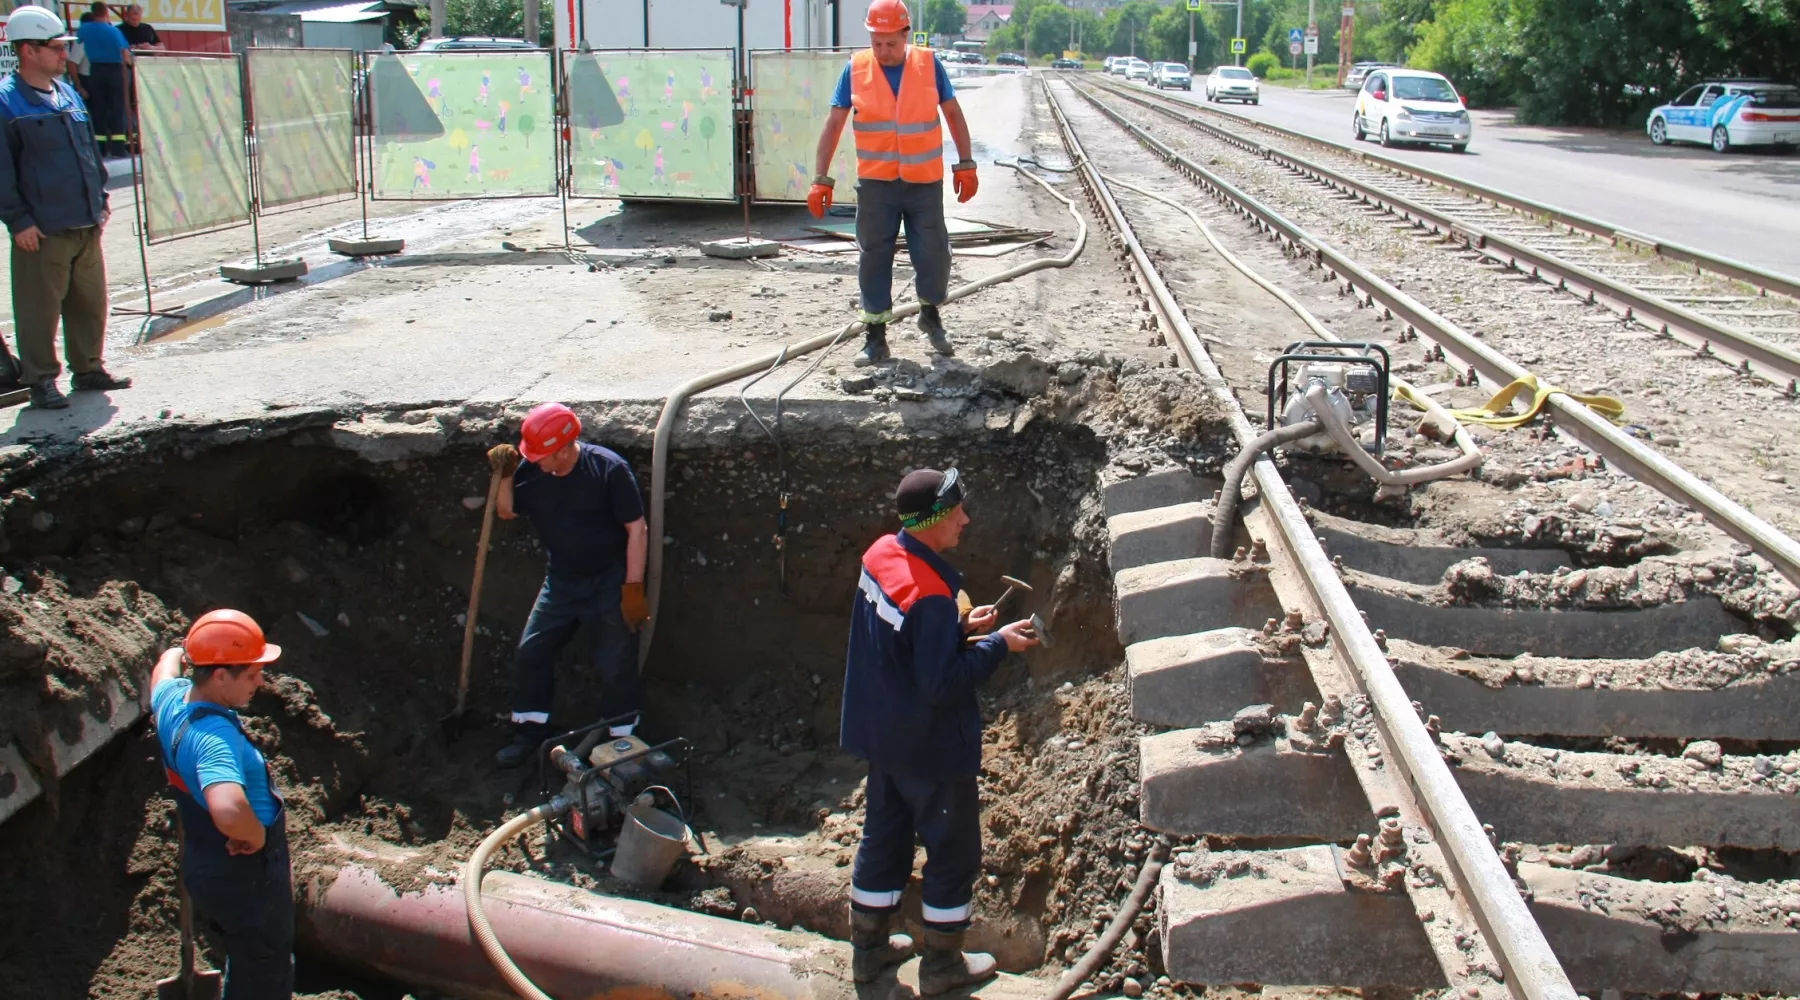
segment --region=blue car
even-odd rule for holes
[[[1800,88],[1758,80],[1724,80],[1703,83],[1689,88],[1673,101],[1651,111],[1646,126],[1651,141],[1659,146],[1678,141],[1707,144],[1721,154],[1737,146],[1768,145],[1790,149],[1800,143]]]

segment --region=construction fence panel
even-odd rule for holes
[[[353,89],[353,55],[350,50],[282,48],[253,48],[246,54],[252,124],[255,143],[259,206],[266,209],[355,193]]]
[[[134,73],[139,113],[146,240],[151,243],[247,223],[250,218],[250,182],[244,138],[245,118],[240,69],[237,56],[142,54]]]
[[[368,72],[373,155],[371,195],[380,200],[430,200],[546,196],[558,195],[552,52],[545,50],[381,53],[371,57]]]
[[[732,86],[735,54],[729,49],[564,51],[564,76],[570,120],[571,196],[694,200],[733,200],[737,195]]]
[[[849,50],[757,50],[750,53],[753,135],[752,166],[755,198],[759,201],[805,201],[812,180],[817,143],[829,113],[833,93],[851,54]],[[835,204],[853,204],[856,173],[853,136],[846,126],[832,161],[831,174],[838,182],[833,194]]]

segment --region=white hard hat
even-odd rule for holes
[[[65,23],[59,16],[44,8],[36,6],[22,6],[13,11],[6,25],[6,40],[11,41],[45,41],[68,40],[75,38],[68,31]]]

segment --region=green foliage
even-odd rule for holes
[[[1410,55],[1411,66],[1438,72],[1450,78],[1472,103],[1483,105],[1507,103],[1519,88],[1515,36],[1507,16],[1511,0],[1449,0],[1434,18],[1419,25]]]
[[[445,35],[470,35],[518,38],[523,36],[523,17],[524,5],[517,0],[446,0],[445,13]],[[544,0],[536,0],[539,5],[539,37],[536,43],[546,46],[553,44],[554,20],[552,9]],[[420,38],[428,32],[429,24],[420,24]]]
[[[1147,29],[1151,59],[1188,63],[1188,35],[1190,16],[1182,2],[1161,8],[1152,18]],[[1194,17],[1194,36],[1197,52],[1203,55],[1212,49],[1214,42],[1204,18]]]
[[[967,22],[966,8],[956,0],[927,0],[922,18],[923,30],[931,34],[960,35]]]
[[[1280,59],[1272,53],[1263,51],[1250,56],[1247,62],[1247,67],[1252,74],[1259,79],[1266,78],[1271,70],[1280,66]]]
[[[1071,32],[1071,22],[1067,9],[1059,6],[1039,8],[1031,17],[1026,55],[1059,53],[1069,44]]]

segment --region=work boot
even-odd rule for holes
[[[75,373],[72,377],[72,390],[77,391],[103,391],[130,388],[133,383],[131,378],[113,376],[102,367],[91,372]]]
[[[864,911],[851,907],[853,956],[853,978],[856,983],[869,983],[878,979],[885,970],[906,961],[913,954],[914,942],[909,935],[887,933],[891,914]]]
[[[934,996],[981,983],[997,974],[997,963],[991,955],[984,953],[965,953],[961,950],[965,931],[945,932],[927,928],[924,932],[925,951],[919,970],[919,993],[924,996]]]
[[[939,354],[945,356],[953,356],[954,352],[940,317],[937,305],[924,304],[919,314],[918,326],[927,336],[931,347]]]
[[[29,407],[36,409],[63,409],[69,406],[69,400],[59,389],[54,378],[49,378],[30,386]]]
[[[520,724],[514,726],[514,734],[511,742],[496,753],[495,758],[497,764],[503,768],[512,768],[520,766],[532,760],[542,743],[549,734],[547,726],[531,724]]]
[[[886,341],[886,323],[867,324],[863,349],[853,360],[854,366],[861,367],[888,361],[892,357]]]

